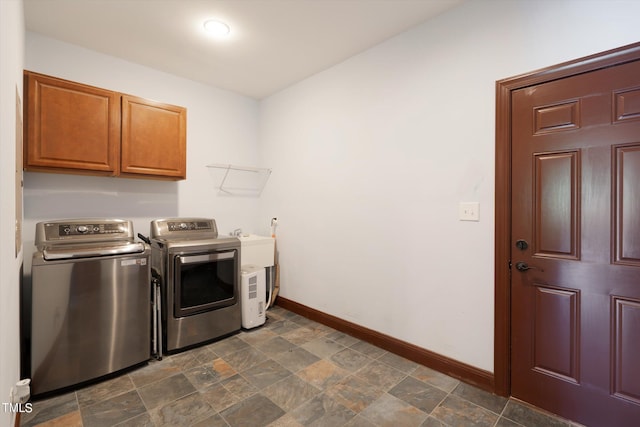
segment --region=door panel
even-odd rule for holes
[[[579,151],[573,151],[564,153],[552,153],[534,154],[535,165],[534,176],[535,187],[534,192],[536,199],[533,203],[536,207],[534,229],[536,256],[579,259],[579,190],[580,186],[579,161]]]
[[[26,136],[24,166],[26,170],[54,170],[62,168],[70,170],[98,171],[112,176],[118,172],[117,158],[119,153],[119,132],[120,112],[117,93],[102,89],[25,71],[25,88],[27,97],[25,131]]]
[[[614,166],[615,198],[614,207],[615,233],[614,237],[615,259],[617,263],[625,263],[640,266],[640,199],[636,196],[640,194],[640,144],[630,145],[631,146],[614,147],[613,155],[615,160]]]
[[[614,351],[613,363],[614,379],[613,393],[617,396],[640,405],[640,371],[637,360],[640,350],[640,340],[637,339],[637,327],[640,322],[640,301],[627,300],[620,298],[613,298],[615,314],[614,341],[613,347]]]
[[[636,61],[512,91],[512,242],[511,257],[513,265],[511,284],[511,337],[512,395],[523,400],[590,426],[636,426],[640,420],[640,88],[640,61]],[[532,242],[526,250],[516,249],[516,240]]]
[[[640,88],[634,88],[630,89],[617,91],[614,94],[615,98],[614,103],[615,101],[615,121],[636,120],[640,120]]]
[[[541,285],[535,285],[534,354],[533,369],[545,374],[576,383],[578,382],[578,359],[577,355],[579,331],[577,329],[579,325],[578,310],[579,293],[571,290],[556,289]]]
[[[122,134],[121,171],[123,175],[130,174],[135,174],[181,178],[186,178],[186,109],[182,107],[159,103],[144,99],[127,95],[122,95]]]

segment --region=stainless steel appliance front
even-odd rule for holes
[[[169,352],[191,346],[226,335],[239,330],[241,326],[241,312],[239,303],[240,253],[240,240],[232,237],[218,237],[215,221],[211,219],[195,218],[174,218],[153,221],[151,226],[152,268],[161,281],[163,310],[162,315],[162,341]]]
[[[37,224],[36,238],[37,250],[34,254],[32,263],[31,330],[31,361],[32,393],[36,395],[56,390],[97,378],[146,361],[151,358],[150,250],[148,246],[133,242],[132,223],[120,220],[65,220]]]

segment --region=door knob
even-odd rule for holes
[[[527,263],[523,262],[517,262],[516,265],[516,269],[521,272],[524,272],[530,269],[537,269],[541,271],[541,272],[544,271],[542,268],[530,266]]]

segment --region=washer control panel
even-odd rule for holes
[[[167,223],[168,230],[172,232],[181,231],[191,231],[212,230],[213,228],[212,223],[208,221],[175,221],[171,221]]]
[[[134,237],[133,232],[133,222],[126,220],[112,219],[90,219],[68,220],[63,220],[47,221],[36,224],[36,234],[35,243],[38,248],[44,244],[51,245],[73,243],[105,242],[112,241],[133,241]]]
[[[112,234],[125,233],[126,231],[124,224],[62,224],[58,226],[58,235],[61,236],[85,235],[106,234]]]
[[[210,218],[185,217],[169,218],[153,220],[151,223],[150,236],[151,239],[167,239],[171,240],[178,239],[216,239],[218,236],[217,226],[215,220]]]

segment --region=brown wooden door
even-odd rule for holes
[[[121,158],[121,174],[146,175],[179,179],[186,179],[186,108],[159,103],[140,98],[127,95],[122,95],[122,135]]]
[[[637,61],[512,91],[512,214],[511,389],[512,396],[590,426],[640,426],[640,61]]]
[[[25,105],[25,131],[26,135],[24,165],[26,170],[81,172],[93,171],[98,174],[114,175],[118,173],[118,158],[120,143],[120,114],[119,95],[115,92],[25,71],[25,89],[27,99]]]

